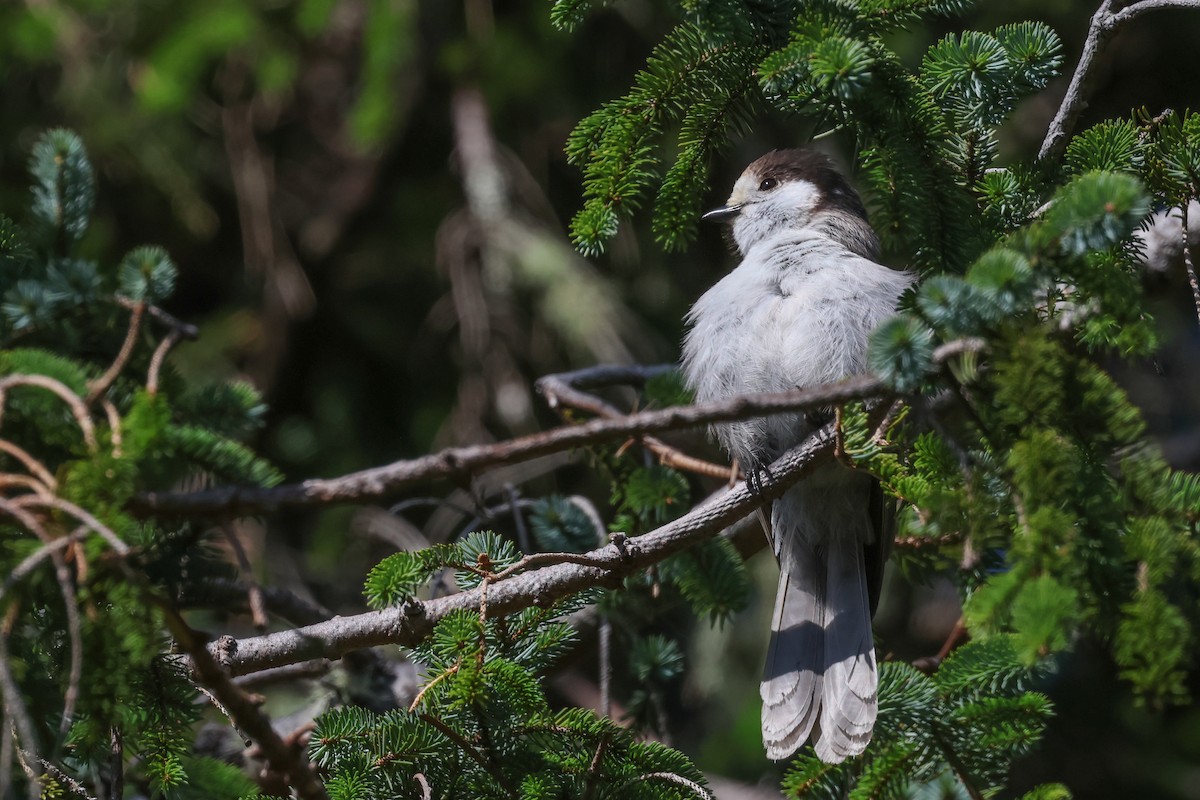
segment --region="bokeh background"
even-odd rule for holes
[[[548,1],[480,0],[7,0],[0,4],[0,212],[19,217],[27,206],[26,155],[39,131],[63,124],[81,133],[99,174],[98,215],[83,247],[108,261],[143,242],[163,245],[180,265],[180,284],[167,309],[202,328],[201,339],[178,348],[173,358],[185,375],[249,379],[264,392],[271,410],[255,445],[294,479],[339,474],[456,444],[497,440],[554,424],[531,388],[537,376],[596,363],[674,361],[686,307],[733,262],[718,232],[708,230],[684,253],[663,253],[642,218],[624,227],[607,255],[587,260],[573,253],[564,228],[580,202],[580,174],[563,158],[564,139],[581,116],[624,92],[654,44],[677,22],[673,3],[619,0],[569,35],[551,28]],[[477,503],[499,499],[510,484],[528,497],[553,492],[588,492],[605,513],[605,490],[582,459],[555,458],[496,473],[469,490],[438,489],[439,503],[415,503],[401,516],[355,508],[273,516],[238,528],[261,580],[302,590],[338,612],[362,611],[362,577],[392,547],[453,536]],[[1136,706],[1097,649],[1082,641],[1047,689],[1062,710],[1043,749],[1019,765],[1013,788],[1063,779],[1079,797],[1200,798],[1200,713],[1188,708],[1161,712]],[[746,614],[719,631],[667,611],[662,625],[686,643],[688,674],[669,706],[671,741],[693,755],[707,772],[735,781],[723,796],[751,796],[754,783],[769,787],[780,773],[761,756],[756,684],[775,572],[768,555],[750,560],[761,587]],[[1127,27],[1106,51],[1084,125],[1145,106],[1151,113],[1200,105],[1200,13],[1164,10]],[[1182,270],[1147,278],[1163,333],[1164,349],[1155,363],[1122,365],[1119,372],[1177,466],[1200,467],[1200,343]],[[911,587],[896,579],[880,613],[881,645],[898,658],[935,653],[959,614],[950,583]],[[1080,50],[1094,4],[1069,0],[983,2],[962,18],[904,33],[894,43],[916,66],[926,47],[948,31],[1040,18],[1059,31],[1070,66]],[[764,117],[714,165],[709,202],[719,205],[742,166],[765,150],[807,142],[813,125],[803,118]],[[1066,79],[1021,107],[1003,134],[1002,161],[1035,153]],[[596,679],[591,642],[551,680],[559,701],[587,703]],[[831,137],[820,143],[852,170],[854,144]]]

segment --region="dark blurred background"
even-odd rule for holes
[[[656,41],[677,22],[669,3],[623,0],[595,14],[572,36],[551,27],[548,4],[497,0],[9,0],[0,5],[0,211],[20,218],[27,204],[26,159],[34,138],[45,128],[64,125],[81,133],[99,174],[98,216],[83,246],[91,254],[111,262],[139,243],[161,244],[179,263],[182,280],[168,310],[202,327],[201,340],[177,348],[174,362],[186,375],[248,379],[265,392],[271,410],[256,446],[294,479],[335,475],[456,444],[497,440],[554,423],[531,389],[539,375],[600,362],[674,361],[685,308],[733,262],[716,231],[706,231],[686,253],[666,254],[652,241],[645,218],[624,227],[607,255],[587,261],[572,252],[564,230],[580,201],[580,175],[563,157],[564,138],[583,115],[625,91]],[[1188,708],[1159,713],[1136,707],[1098,651],[1084,641],[1048,689],[1062,710],[1044,749],[1019,766],[1014,789],[1057,778],[1081,797],[1200,797],[1200,715]],[[689,676],[673,705],[675,740],[710,772],[750,784],[778,777],[759,747],[756,686],[775,566],[761,554],[750,561],[765,586],[744,618],[720,631],[678,622],[688,646]],[[282,515],[240,529],[264,581],[299,588],[340,612],[362,611],[361,580],[391,542],[445,539],[464,524],[464,515],[445,505],[419,506],[400,519],[369,508]],[[1145,106],[1151,113],[1197,106],[1200,14],[1166,10],[1129,25],[1107,49],[1084,125]],[[1122,372],[1177,464],[1197,467],[1198,339],[1187,286],[1178,271],[1151,282],[1165,343],[1159,361]],[[894,581],[880,617],[882,646],[905,659],[936,652],[959,614],[950,584],[911,588]],[[948,31],[1040,18],[1060,32],[1072,68],[1094,6],[1069,0],[985,2],[963,18],[900,35],[894,43],[915,68],[928,45]],[[556,458],[504,471],[449,498],[460,507],[495,498],[511,483],[531,497],[553,491],[589,492],[605,514],[605,491],[582,462]],[[812,130],[806,119],[764,118],[715,165],[709,202],[718,205],[744,164],[769,148],[805,143]],[[1003,133],[1002,162],[1032,156],[1065,86],[1065,78],[1021,108]],[[580,700],[595,669],[581,657],[555,683],[563,700]],[[820,143],[851,169],[849,143],[832,138]]]

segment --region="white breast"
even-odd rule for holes
[[[784,232],[753,245],[740,265],[705,293],[688,313],[689,328],[683,344],[683,368],[686,381],[700,403],[740,394],[782,391],[834,381],[865,370],[865,357],[870,332],[892,313],[897,299],[914,278],[860,257],[822,235],[805,230]],[[753,465],[772,459],[807,435],[807,427],[800,415],[785,415],[719,426],[715,432],[725,447],[744,464]]]

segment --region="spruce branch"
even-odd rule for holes
[[[59,730],[60,737],[65,736],[77,703],[82,672],[82,626],[76,601],[76,595],[69,570],[60,548],[53,546],[56,540],[45,528],[40,520],[26,509],[21,501],[26,499],[43,500],[39,495],[33,495],[12,500],[0,498],[0,511],[12,517],[41,541],[41,549],[53,563],[55,576],[63,600],[70,646],[70,658],[68,684],[64,694],[64,708]],[[36,750],[37,742],[32,738],[32,727],[26,730],[21,727],[23,718],[28,722],[28,714],[20,697],[9,693],[16,687],[7,666],[7,630],[0,631],[0,661],[6,662],[3,666],[4,674],[0,676],[0,686],[5,694],[4,703],[6,712],[18,725],[17,729],[25,747],[32,752]],[[60,538],[72,540],[78,530],[70,536]],[[7,580],[3,589],[11,588]],[[25,566],[24,561],[18,568]]]
[[[812,388],[785,392],[742,396],[719,402],[635,413],[611,419],[604,418],[491,444],[450,448],[427,455],[329,479],[313,479],[272,488],[230,487],[194,492],[149,492],[137,496],[132,503],[137,511],[151,516],[190,516],[211,515],[225,517],[261,513],[285,507],[306,507],[369,501],[398,493],[404,489],[441,479],[462,479],[498,465],[528,460],[548,454],[654,432],[692,428],[714,423],[823,407],[828,405],[884,396],[890,394],[878,379],[864,375]]]
[[[558,563],[488,583],[487,600],[489,615],[504,615],[535,606],[545,607],[564,597],[598,585],[617,585],[625,576],[637,573],[698,541],[711,536],[752,511],[762,502],[780,496],[787,487],[832,459],[834,435],[832,424],[818,431],[773,463],[763,480],[761,493],[754,493],[743,483],[678,519],[644,535],[612,543],[584,555],[589,564]],[[482,602],[482,587],[426,602],[411,600],[401,606],[332,619],[297,629],[238,640],[229,665],[234,676],[314,658],[337,658],[354,650],[388,643],[413,646],[429,636],[437,622],[453,612],[464,610],[478,611]]]
[[[1090,22],[1082,53],[1059,108],[1049,126],[1038,155],[1038,160],[1045,162],[1061,158],[1082,112],[1086,108],[1098,57],[1119,27],[1149,11],[1171,8],[1200,9],[1200,0],[1142,0],[1116,11],[1117,0],[1103,0]]]
[[[603,418],[621,418],[627,415],[597,396],[584,391],[582,387],[597,388],[610,385],[643,385],[646,381],[674,370],[674,365],[665,364],[649,366],[630,365],[626,366],[604,365],[545,376],[536,382],[535,387],[545,399],[549,407],[562,413],[564,407],[587,411]],[[736,467],[728,467],[691,456],[655,437],[643,435],[637,439],[647,449],[654,453],[662,465],[714,478],[734,480],[737,476]]]
[[[169,628],[182,649],[189,655],[192,672],[199,683],[209,690],[236,726],[258,745],[272,770],[286,776],[301,800],[328,800],[328,796],[306,757],[297,747],[288,745],[273,727],[270,719],[249,694],[236,684],[218,660],[219,656],[209,651],[197,633],[168,604],[160,603]]]

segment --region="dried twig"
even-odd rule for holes
[[[206,514],[230,516],[259,513],[285,507],[302,507],[366,501],[392,495],[404,489],[436,480],[472,475],[498,465],[536,458],[547,454],[651,432],[697,427],[712,423],[821,407],[834,403],[889,395],[888,390],[873,376],[857,376],[838,383],[781,393],[749,395],[707,404],[646,411],[614,419],[600,419],[491,444],[450,448],[428,455],[330,479],[315,479],[268,489],[232,487],[188,493],[147,493],[135,498],[135,506],[141,511],[161,516]]]
[[[274,729],[270,720],[249,695],[233,682],[199,637],[172,608],[163,604],[167,624],[179,645],[190,657],[192,671],[198,682],[211,692],[215,701],[219,702],[235,725],[260,747],[271,769],[287,776],[291,786],[302,800],[327,800],[327,795],[312,766],[297,748],[288,746]]]
[[[196,326],[178,319],[169,313],[158,307],[150,304],[145,304],[145,309],[152,319],[168,328],[178,332],[181,337],[191,341],[199,338],[199,330]],[[116,295],[112,300],[117,304],[132,311],[134,307],[139,302]]]
[[[14,499],[12,503],[23,508],[34,507],[53,508],[73,516],[80,522],[101,536],[117,554],[123,557],[129,554],[130,548],[107,526],[101,522],[89,512],[70,502],[60,497],[46,497],[34,495],[29,495]]]
[[[69,407],[79,426],[90,451],[95,452],[97,448],[94,426],[86,406],[82,398],[62,382],[44,375],[27,375],[15,374],[0,379],[0,409],[5,404],[7,389],[16,386],[32,386],[45,389],[59,396]]]
[[[629,782],[644,782],[654,780],[666,782],[687,789],[704,800],[713,800],[713,795],[707,788],[678,774],[669,772],[655,772],[639,775]]]
[[[22,463],[30,472],[35,477],[51,492],[55,492],[57,488],[57,481],[47,468],[38,460],[21,447],[7,440],[0,439],[0,451],[7,453]]]
[[[834,383],[786,392],[745,395],[710,403],[648,411],[600,419],[491,444],[449,448],[439,452],[330,479],[314,479],[273,488],[230,487],[194,492],[147,493],[137,496],[132,504],[141,512],[159,516],[211,515],[225,517],[267,512],[285,507],[302,507],[369,501],[393,495],[404,489],[441,479],[462,479],[502,464],[509,464],[575,448],[655,432],[698,427],[715,423],[808,410],[869,398],[890,398],[893,393],[872,375],[857,375]],[[937,365],[964,353],[983,350],[983,340],[967,338],[946,343],[935,350],[933,360]],[[581,373],[603,375],[609,372],[666,369],[600,366],[551,378],[568,385]],[[729,474],[728,468],[719,467],[722,477]]]
[[[56,540],[35,516],[26,509],[20,501],[44,499],[34,495],[11,500],[0,498],[0,511],[14,518],[26,529],[35,534],[42,543],[42,549],[53,562],[55,575],[64,603],[71,652],[67,688],[64,695],[63,718],[60,724],[60,737],[66,734],[77,701],[82,671],[82,634],[75,593],[70,574],[60,549],[52,546]],[[10,693],[18,690],[16,684],[7,670],[7,632],[0,632],[0,662],[4,662],[0,684],[4,690],[6,711],[13,718],[24,747],[32,751],[36,751],[37,743],[32,737],[33,729],[27,715],[24,721],[30,727],[23,731],[21,714],[25,712],[23,702],[18,695]],[[6,581],[5,589],[10,587]]]
[[[601,365],[569,372],[546,376],[538,380],[536,388],[544,397],[550,408],[561,411],[564,406],[589,412],[605,418],[619,418],[627,415],[597,396],[582,391],[582,387],[596,388],[609,385],[640,385],[652,378],[675,369],[674,365],[630,366]],[[655,454],[662,465],[716,478],[734,480],[737,476],[736,468],[714,463],[688,455],[655,437],[642,435],[639,439],[642,445]]]
[[[132,307],[131,315],[127,334],[117,355],[113,362],[103,375],[89,384],[89,389],[85,402],[90,405],[100,398],[109,388],[123,369],[131,355],[141,329],[141,323],[145,312],[146,304],[142,302],[136,302]]]
[[[269,623],[265,607],[265,601],[262,588],[253,573],[253,568],[235,529],[232,525],[226,524],[221,527],[225,537],[234,553],[240,569],[245,577],[248,584],[247,599],[252,621],[255,627],[260,630],[265,630]]]
[[[113,403],[105,398],[101,398],[100,403],[108,421],[110,429],[110,440],[112,447],[112,453],[115,458],[120,458],[122,454],[122,429],[120,415]]]
[[[181,334],[178,329],[172,329],[157,346],[153,354],[148,367],[146,389],[148,394],[153,395],[157,394],[161,369],[167,354],[181,338]]]
[[[1188,198],[1181,205],[1181,220],[1183,261],[1193,295],[1198,321],[1200,321],[1200,281],[1198,281],[1197,274],[1189,244],[1189,207],[1192,199]]]
[[[510,577],[489,580],[487,600],[489,616],[505,615],[535,605],[544,606],[583,589],[601,585],[617,585],[627,575],[639,572],[700,540],[713,535],[768,500],[780,496],[787,487],[832,458],[833,426],[825,427],[777,460],[764,478],[761,493],[752,493],[743,483],[656,530],[634,539],[623,539],[578,557],[588,563],[558,563]],[[239,640],[229,665],[234,675],[315,658],[337,658],[354,650],[388,643],[414,645],[425,639],[439,620],[459,609],[479,610],[483,596],[480,588],[428,601],[412,601],[400,607],[331,619],[298,629]]]
[[[1116,0],[1104,0],[1091,19],[1083,50],[1064,97],[1056,114],[1049,126],[1038,155],[1040,162],[1061,158],[1080,115],[1086,106],[1098,56],[1119,27],[1149,11],[1168,8],[1185,8],[1200,9],[1200,0],[1140,0],[1120,10],[1114,10]]]

